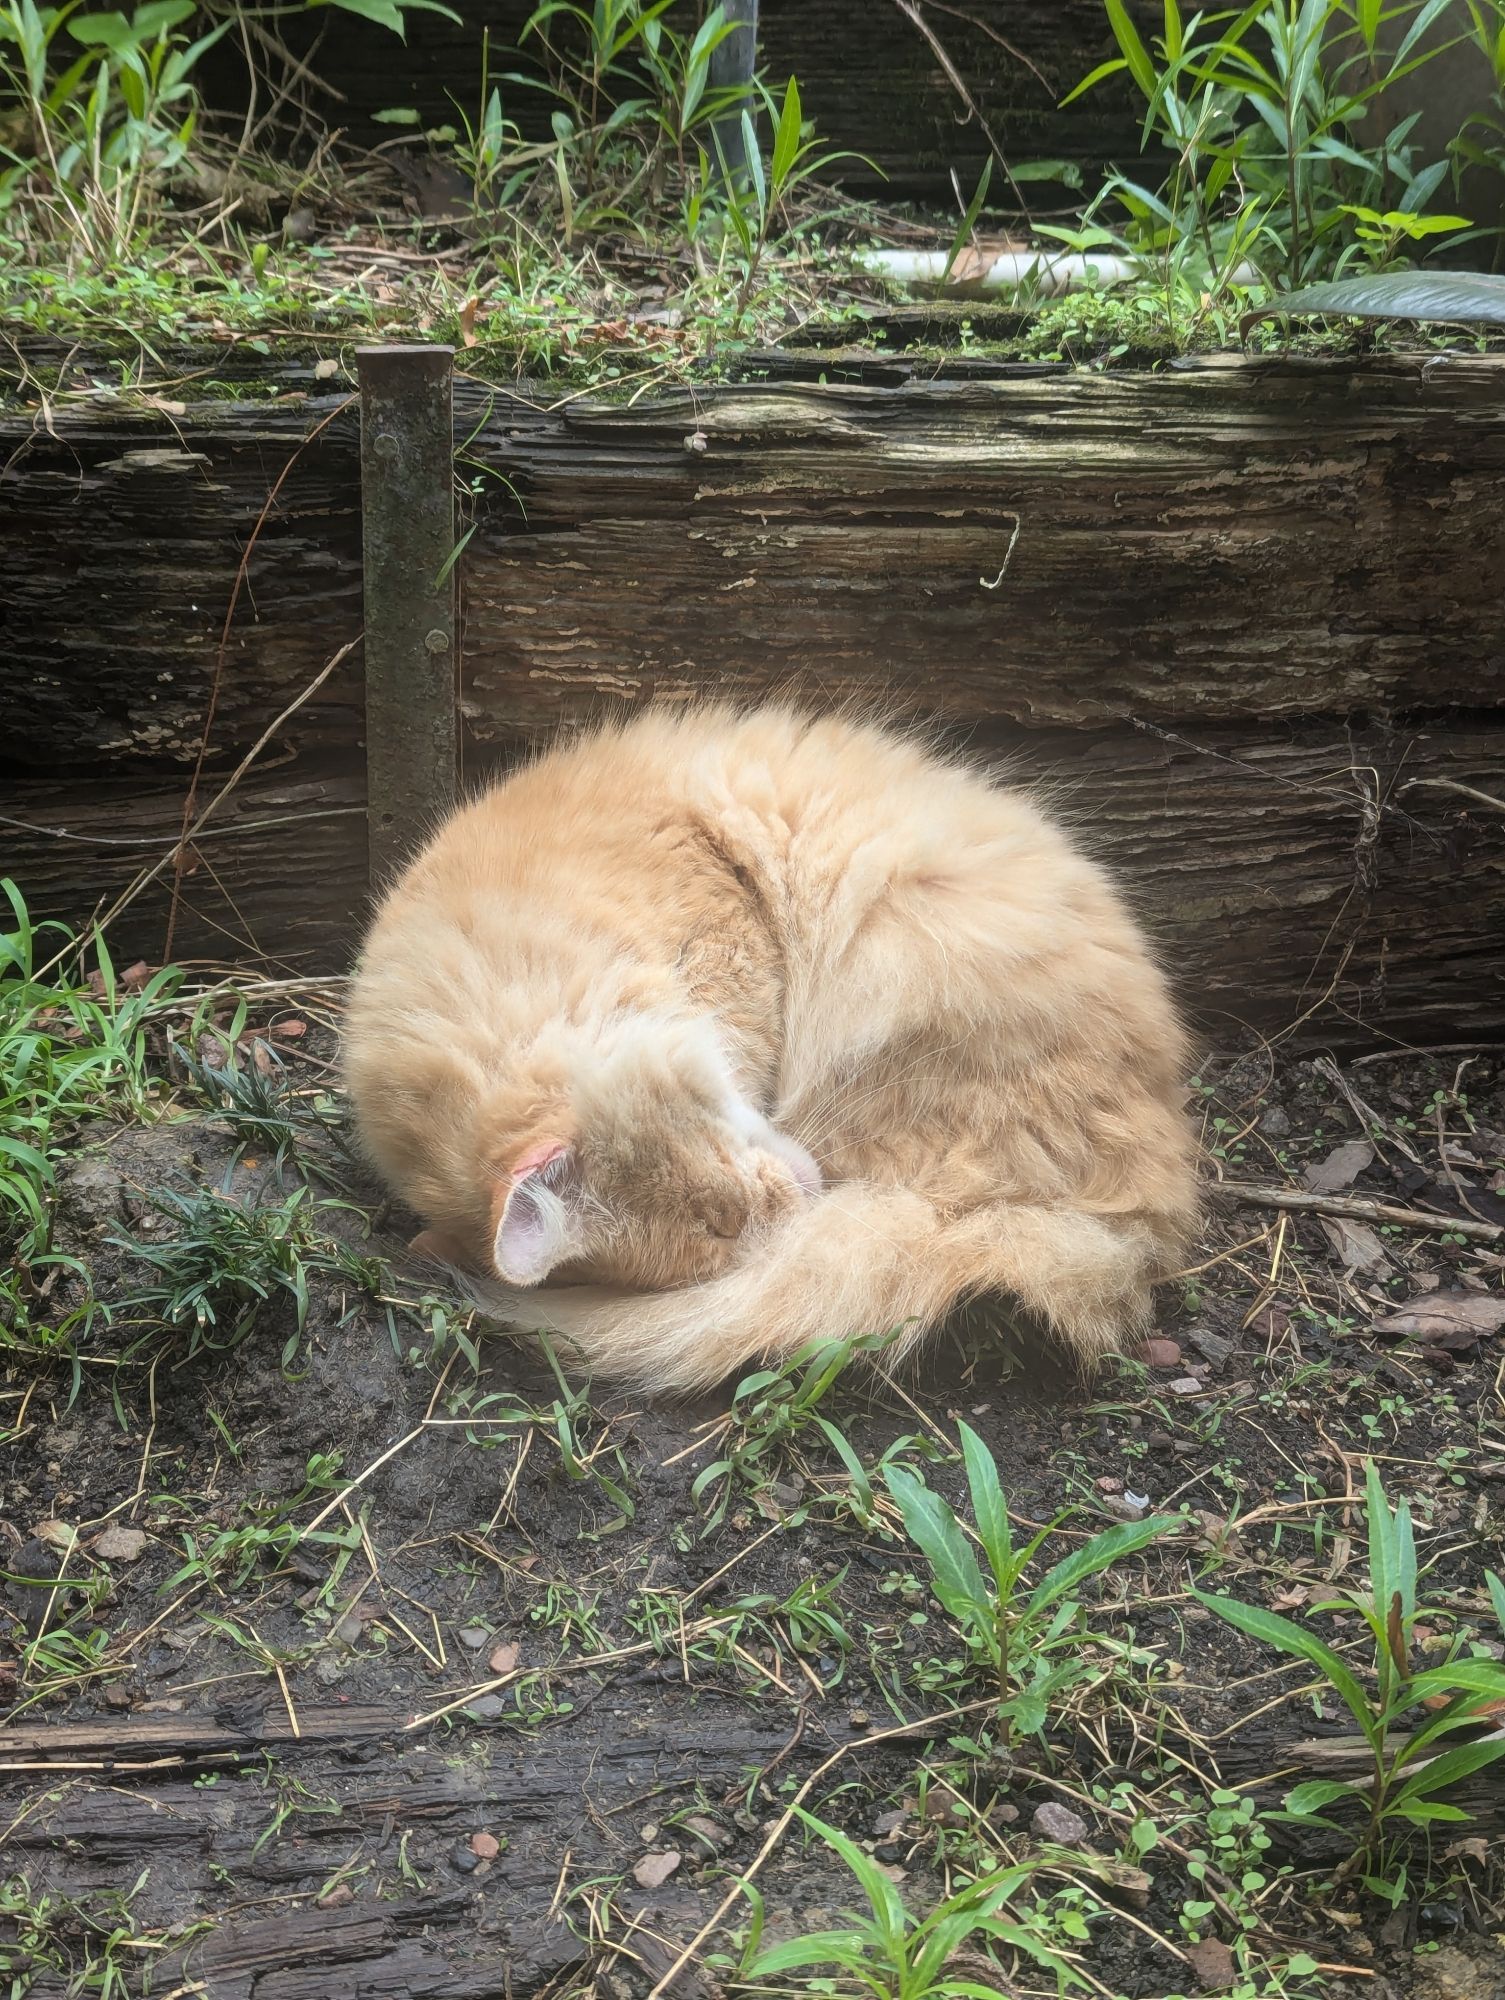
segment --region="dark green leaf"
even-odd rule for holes
[[[1373,319],[1505,326],[1505,275],[1455,271],[1390,270],[1308,287],[1277,297],[1241,318],[1241,336],[1261,319],[1274,316],[1335,316]]]

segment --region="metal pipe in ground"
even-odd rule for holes
[[[357,349],[360,394],[364,604],[365,714],[369,880],[376,889],[386,884],[456,800],[458,726],[453,558],[455,545],[453,480],[452,347],[395,345]]]

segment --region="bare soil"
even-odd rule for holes
[[[1413,1506],[1436,1642],[1461,1625],[1498,1650],[1481,1579],[1501,1564],[1505,1471],[1501,1333],[1389,1334],[1375,1325],[1408,1301],[1499,1293],[1504,1242],[1450,1237],[1447,1217],[1505,1224],[1505,1057],[1467,1050],[1331,1065],[1268,1055],[1208,1064],[1201,1077],[1211,1178],[1292,1185],[1367,1125],[1373,1154],[1334,1191],[1436,1213],[1437,1227],[1377,1227],[1213,1199],[1196,1270],[1162,1294],[1157,1347],[1097,1384],[1076,1383],[1030,1338],[974,1312],[901,1381],[848,1373],[820,1406],[867,1466],[905,1434],[947,1445],[926,1474],[960,1508],[964,1483],[949,1450],[962,1415],[995,1451],[1014,1515],[1039,1524],[1077,1507],[1045,1557],[1140,1507],[1186,1509],[1183,1527],[1086,1590],[1094,1629],[1145,1648],[1133,1692],[1109,1675],[1011,1753],[988,1743],[985,1684],[958,1717],[933,1665],[961,1652],[891,1511],[864,1528],[837,1454],[809,1427],[727,1498],[694,1482],[724,1451],[732,1389],[699,1405],[651,1406],[598,1393],[558,1430],[559,1383],[531,1343],[480,1329],[479,1377],[400,1258],[405,1224],[368,1184],[321,1220],[364,1254],[374,1243],[395,1260],[374,1298],[347,1274],[315,1275],[305,1341],[284,1370],[292,1303],[273,1304],[236,1348],[190,1356],[125,1306],[86,1343],[79,1380],[16,1365],[5,1376],[0,1620],[3,1870],[53,1907],[45,1937],[7,1906],[0,1951],[14,1994],[72,1994],[111,1953],[121,1992],[232,1997],[647,1995],[762,1852],[788,1803],[820,1767],[808,1804],[875,1852],[918,1912],[958,1885],[957,1827],[981,1821],[997,1856],[1032,1852],[1042,1804],[1080,1814],[1083,1850],[1121,1862],[1135,1811],[1167,1828],[1220,1778],[1274,1809],[1314,1739],[1352,1733],[1300,1670],[1233,1632],[1187,1596],[1193,1581],[1295,1615],[1363,1577],[1362,1460]],[[1392,1911],[1351,1882],[1329,1886],[1344,1843],[1272,1826],[1290,1880],[1258,1906],[1257,1959],[1301,1952],[1336,1970],[1250,1990],[1440,2000],[1504,1993],[1500,1782],[1486,1770],[1465,1798],[1476,1824],[1439,1827]],[[243,1203],[282,1199],[298,1176],[181,1091],[160,1123],[86,1134],[60,1198],[58,1234],[106,1300],[128,1300],[144,1267],[118,1240],[171,1235],[152,1194],[221,1184]],[[1218,1961],[1183,1955],[1191,1882],[1175,1852],[1154,1849],[1128,1898],[1105,1887],[1080,1957],[1097,1990],[1130,2000],[1217,1989]],[[843,1866],[794,1825],[757,1868],[771,1938],[828,1926],[862,1899]],[[350,1544],[311,1539],[171,1581],[218,1533],[287,1519]],[[740,1897],[671,1990],[689,1996],[725,1989],[749,1907]],[[23,1649],[57,1628],[109,1634],[91,1665],[51,1673]],[[328,1051],[316,1032],[288,1052],[290,1089],[314,1089]],[[786,1608],[812,1582],[825,1588],[839,1638]],[[1052,1992],[1055,1981],[1026,1962],[1010,1991]],[[1356,1642],[1357,1618],[1321,1617],[1330,1640]],[[106,1953],[114,1897],[129,1918]],[[1234,1944],[1225,1911],[1202,1929]]]

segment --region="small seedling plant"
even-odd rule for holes
[[[1344,1658],[1310,1629],[1265,1608],[1198,1592],[1199,1601],[1238,1630],[1318,1669],[1327,1687],[1351,1713],[1368,1750],[1369,1768],[1361,1778],[1311,1780],[1285,1794],[1285,1817],[1295,1822],[1336,1828],[1326,1809],[1349,1802],[1364,1809],[1352,1853],[1339,1870],[1340,1878],[1360,1874],[1373,1892],[1388,1896],[1393,1885],[1373,1868],[1389,1836],[1403,1829],[1468,1820],[1468,1812],[1442,1798],[1449,1787],[1505,1756],[1505,1738],[1497,1734],[1460,1741],[1459,1734],[1498,1716],[1498,1704],[1505,1702],[1505,1665],[1487,1657],[1455,1654],[1437,1666],[1417,1670],[1411,1665],[1416,1626],[1434,1614],[1418,1602],[1418,1569],[1410,1507],[1404,1499],[1392,1508],[1375,1465],[1366,1461],[1366,1501],[1370,1570],[1369,1591],[1347,1592],[1312,1608],[1315,1613],[1358,1610],[1368,1631],[1372,1649],[1368,1687]],[[1505,1585],[1492,1573],[1486,1580],[1495,1614],[1505,1630]]]
[[[1030,1586],[1025,1575],[1046,1539],[1070,1516],[1066,1513],[1039,1529],[1023,1547],[1016,1546],[995,1460],[978,1435],[963,1422],[959,1431],[978,1541],[988,1566],[986,1575],[959,1520],[948,1504],[907,1466],[889,1465],[884,1476],[910,1538],[931,1565],[934,1595],[960,1627],[975,1665],[993,1678],[1000,1694],[1000,1719],[1021,1734],[1042,1734],[1052,1701],[1097,1671],[1081,1656],[1084,1645],[1116,1646],[1108,1636],[1084,1630],[1077,1590],[1086,1581],[1180,1524],[1179,1517],[1161,1515],[1119,1525],[1096,1534]]]
[[[834,1967],[879,2000],[998,2000],[999,1988],[955,1969],[955,1962],[968,1944],[1002,1943],[1054,1976],[1059,1993],[1089,1985],[1051,1943],[1051,1924],[1044,1912],[1015,1913],[1009,1907],[1042,1863],[1032,1862],[995,1870],[945,1899],[923,1920],[912,1915],[885,1871],[841,1831],[796,1806],[797,1819],[848,1867],[869,1902],[867,1915],[851,1914],[844,1929],[818,1932],[761,1950],[763,1905],[749,1886],[755,1914],[739,1971],[743,1979],[761,1979],[813,1967]],[[815,1990],[830,1990],[825,1980]]]
[[[835,1446],[852,1482],[853,1505],[860,1518],[871,1518],[873,1503],[872,1485],[862,1465],[833,1424],[819,1414],[819,1407],[856,1357],[880,1351],[895,1337],[892,1333],[840,1341],[812,1342],[802,1347],[779,1366],[757,1370],[736,1384],[722,1452],[695,1477],[691,1490],[693,1500],[706,1511],[705,1534],[723,1523],[734,1496],[759,1494],[770,1487],[800,1441],[817,1430]]]

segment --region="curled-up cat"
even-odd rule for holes
[[[968,1297],[1006,1292],[1090,1363],[1145,1327],[1152,1283],[1175,1265],[1195,1218],[1194,1148],[1181,1106],[1184,1042],[1165,983],[1136,925],[1105,876],[1033,800],[902,734],[841,718],[709,706],[644,715],[557,746],[454,814],[384,897],[355,976],[346,1032],[346,1075],[363,1144],[393,1187],[429,1224],[418,1247],[484,1279],[476,1295],[510,1322],[564,1334],[599,1371],[651,1389],[699,1387],[812,1339],[899,1328],[915,1339]]]

